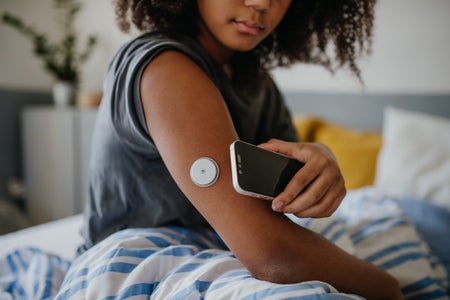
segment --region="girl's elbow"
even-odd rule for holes
[[[261,259],[261,257],[251,262],[247,265],[247,268],[253,277],[257,279],[274,283],[285,284],[294,283],[299,282],[304,280],[308,280],[307,275],[308,272],[300,272],[306,277],[300,275],[296,270],[293,263],[289,263],[289,262],[280,257],[276,257],[272,256],[265,259]]]
[[[286,272],[282,271],[278,266],[272,266],[264,264],[263,265],[253,268],[249,270],[253,277],[257,279],[274,283],[284,284],[291,283],[290,279],[289,281],[289,276],[286,275]]]

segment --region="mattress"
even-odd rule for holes
[[[82,244],[82,238],[79,232],[82,222],[82,214],[77,215],[61,219],[31,227],[4,235],[0,236],[0,257],[1,257],[15,249],[27,247],[33,247],[41,249],[47,252],[55,254],[66,259],[73,259],[75,256],[77,247]]]

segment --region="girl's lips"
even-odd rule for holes
[[[252,35],[256,35],[257,34],[264,29],[264,28],[265,27],[260,24],[248,21],[242,21],[234,20],[233,22],[236,26],[239,32]]]

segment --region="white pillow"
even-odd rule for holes
[[[388,196],[396,197],[403,196],[430,200],[434,204],[447,208],[450,212],[450,119],[388,107],[384,113],[383,136],[383,143],[378,157],[375,184],[378,188]]]

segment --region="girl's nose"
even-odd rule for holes
[[[268,11],[270,8],[270,0],[245,0],[244,2],[246,6],[251,7],[259,11],[264,12]]]

